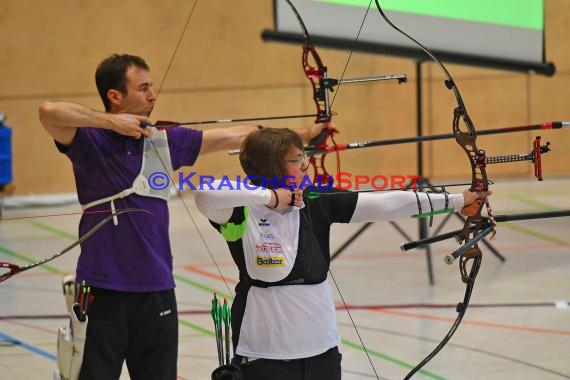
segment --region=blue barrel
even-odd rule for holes
[[[0,185],[4,185],[12,183],[13,179],[12,174],[12,147],[11,142],[12,134],[12,130],[5,124],[0,123]]]

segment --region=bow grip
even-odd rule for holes
[[[461,209],[461,214],[465,216],[477,216],[479,213],[484,203],[486,198],[479,198],[474,202],[466,206]]]
[[[330,134],[330,132],[329,128],[325,126],[319,134],[312,139],[310,140],[309,145],[312,146],[319,147],[325,144],[325,142],[327,138]]]
[[[12,270],[16,270],[20,269],[20,266],[15,264],[13,264],[6,262],[0,262],[0,268],[6,268]]]

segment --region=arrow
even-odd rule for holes
[[[326,147],[306,146],[305,151],[309,154],[313,155],[317,154],[354,149],[410,143],[450,139],[455,138],[454,133],[446,133],[433,135],[409,137],[385,140],[379,140],[356,142],[345,144],[337,144],[336,146]],[[477,136],[528,131],[535,130],[541,130],[560,129],[564,127],[570,126],[570,121],[549,121],[538,124],[535,124],[511,127],[507,127],[477,131]]]

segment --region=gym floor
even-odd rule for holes
[[[500,223],[496,237],[490,243],[505,262],[482,243],[483,261],[465,318],[450,342],[414,379],[570,379],[570,217]],[[447,333],[456,316],[455,305],[462,300],[465,289],[456,263],[451,266],[444,263],[443,257],[458,247],[452,239],[432,244],[430,254],[434,284],[430,285],[426,250],[420,249],[402,253],[398,247],[407,239],[389,223],[374,223],[333,260],[331,282],[338,304],[337,318],[342,339],[343,379],[402,379],[414,365],[424,358]],[[171,232],[180,316],[179,379],[208,379],[217,362],[213,323],[209,314],[213,292],[230,296],[237,280],[237,273],[224,243],[195,208],[191,192],[171,201]],[[0,284],[0,374],[3,379],[51,379],[55,365],[57,329],[67,323],[61,287],[62,275],[73,272],[79,249],[76,249],[45,265],[15,276]],[[61,215],[81,212],[77,202],[55,198],[46,200],[6,199],[0,229],[0,260],[23,265],[54,254],[75,240],[79,215]],[[525,179],[504,179],[493,186],[492,206],[495,214],[526,213],[570,209],[570,178],[554,178],[540,183]],[[363,225],[334,225],[331,240],[333,252],[360,229]],[[406,235],[417,237],[418,220],[402,220],[396,224]],[[462,228],[459,219],[452,217],[446,221],[441,232]],[[429,233],[433,233],[445,217],[437,216]],[[129,379],[126,368],[121,378]]]

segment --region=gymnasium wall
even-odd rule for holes
[[[13,128],[13,164],[15,193],[21,195],[71,192],[75,189],[70,162],[59,153],[38,120],[38,107],[45,100],[64,100],[80,103],[98,110],[103,109],[94,85],[94,72],[98,62],[112,53],[129,53],[143,56],[151,67],[156,90],[164,80],[152,118],[159,120],[185,121],[295,114],[314,112],[311,89],[301,70],[301,46],[262,42],[260,31],[273,28],[273,0],[202,0],[197,3],[185,34],[179,40],[194,1],[108,0],[3,0],[0,4],[0,35],[2,39],[0,59],[0,110],[8,116],[6,123]],[[570,31],[570,0],[545,0],[547,60],[556,63],[556,75],[550,77],[452,65],[448,67],[458,84],[472,119],[479,130],[570,119],[570,46],[567,42]],[[416,132],[416,63],[409,60],[354,52],[349,62],[345,78],[402,73],[408,74],[408,83],[383,82],[341,85],[334,100],[335,121],[341,131],[336,142],[364,141],[414,136]],[[543,157],[544,179],[570,175],[570,160],[565,156],[570,149],[570,129],[559,131],[540,131],[478,137],[477,144],[490,155],[529,152],[535,135],[551,142],[554,151]],[[342,171],[365,175],[413,175],[419,173],[416,144],[400,145],[341,152]],[[424,62],[422,69],[424,134],[450,133],[455,99],[445,87],[438,66]],[[470,171],[465,154],[453,140],[424,143],[423,175],[436,180],[454,177],[470,177]],[[219,153],[201,157],[193,170],[203,174],[235,176],[241,172],[236,156]],[[488,173],[494,179],[532,175],[532,165],[524,162],[488,167]],[[349,52],[326,49],[318,49],[331,77],[340,78]],[[262,123],[267,126],[296,128],[311,123],[310,118]],[[334,155],[329,155],[327,162],[331,172],[336,170]]]

